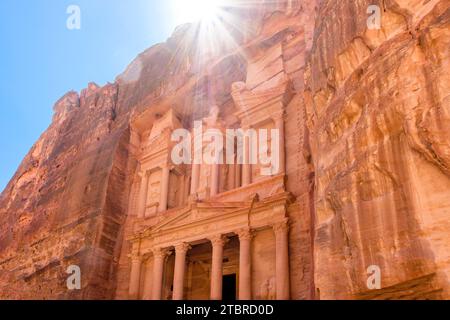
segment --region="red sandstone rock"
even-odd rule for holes
[[[448,76],[449,54],[450,11],[448,1],[393,1],[379,2],[383,9],[381,30],[366,30],[365,8],[378,1],[322,1],[319,10],[314,43],[308,63],[305,96],[315,174],[315,235],[314,246],[315,268],[314,281],[323,299],[377,298],[433,299],[449,297],[449,209],[450,205],[448,159],[449,149],[449,80]],[[371,265],[378,265],[381,269],[383,291],[369,291],[366,285],[367,269]]]
[[[239,125],[239,110],[248,105],[262,103],[282,88],[285,119],[286,182],[262,180],[233,193],[228,171],[221,170],[219,195],[210,202],[207,196],[202,213],[208,214],[209,207],[228,205],[221,213],[225,214],[239,204],[265,208],[271,196],[287,193],[286,214],[290,221],[289,245],[290,299],[329,299],[448,298],[449,254],[448,234],[450,229],[448,214],[450,204],[449,93],[449,4],[442,0],[427,1],[401,0],[384,1],[382,30],[367,30],[367,7],[374,2],[362,0],[289,1],[285,0],[233,11],[240,26],[227,26],[236,43],[222,43],[211,50],[202,50],[196,41],[197,25],[180,26],[167,42],[153,47],[138,56],[115,82],[102,87],[91,84],[79,94],[71,92],[56,102],[53,123],[33,147],[0,198],[0,298],[19,299],[128,299],[133,276],[131,253],[143,254],[134,247],[138,242],[148,253],[155,252],[151,241],[135,239],[138,233],[148,234],[179,214],[175,197],[169,199],[169,211],[146,219],[137,219],[140,178],[141,155],[155,151],[157,146],[145,144],[153,125],[170,110],[182,119],[182,125],[189,127],[192,121],[207,117],[213,104],[219,105],[219,116],[225,124]],[[260,230],[253,240],[254,259],[266,261],[253,266],[252,299],[274,298],[275,252],[274,235],[268,230]],[[150,298],[154,262],[145,262],[137,282],[136,298]],[[189,279],[198,285],[186,297],[209,299],[209,281],[194,266]],[[82,271],[82,290],[67,291],[65,271],[69,265],[79,265]],[[371,265],[381,266],[382,290],[367,290],[367,268]],[[231,266],[239,264],[239,243],[235,237],[225,246],[224,253]],[[206,264],[211,263],[210,248],[204,243],[189,250],[188,257],[205,257]],[[170,297],[170,280],[163,282],[163,298]],[[169,263],[169,274],[174,272],[175,260]],[[199,185],[210,186],[211,181],[206,178]]]

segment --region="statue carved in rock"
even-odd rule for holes
[[[276,287],[275,278],[273,277],[269,279],[265,280],[261,286],[260,293],[260,298],[263,300],[276,300]]]

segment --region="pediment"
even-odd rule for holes
[[[191,225],[196,223],[200,223],[214,217],[218,215],[223,215],[227,213],[231,213],[236,212],[240,210],[250,209],[250,205],[246,203],[237,204],[237,203],[224,204],[218,207],[216,204],[201,203],[200,205],[191,207],[186,210],[175,215],[174,216],[165,218],[151,229],[151,233],[156,233]]]
[[[154,232],[162,231],[166,229],[169,229],[173,227],[181,226],[189,224],[195,221],[195,215],[192,209],[188,210],[180,213],[172,217],[168,217],[153,227],[152,230]]]

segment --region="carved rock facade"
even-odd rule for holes
[[[71,92],[56,102],[53,122],[31,150],[0,198],[0,298],[21,299],[222,299],[224,295],[247,299],[448,299],[450,182],[449,113],[449,6],[447,1],[384,0],[302,1],[280,0],[231,11],[242,25],[229,30],[233,43],[223,42],[209,50],[197,44],[198,25],[180,26],[169,40],[142,53],[114,83],[101,87],[91,83],[81,94]],[[269,175],[262,174],[265,165],[228,164],[174,164],[170,155],[175,143],[169,138],[176,129],[184,129],[195,138],[197,121],[203,129],[278,129],[280,167]],[[82,290],[67,290],[66,271],[69,265],[79,265],[82,272]],[[367,290],[367,269],[374,264],[381,268],[382,290]],[[367,29],[367,7],[377,4],[382,10],[381,30]],[[205,153],[206,144],[190,151]]]

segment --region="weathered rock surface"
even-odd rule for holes
[[[450,148],[450,80],[448,75],[450,38],[449,1],[376,1],[352,0],[348,1],[322,1],[319,9],[313,48],[309,58],[305,94],[315,174],[315,285],[324,299],[375,298],[449,298],[450,244],[448,237],[450,226],[449,160]],[[367,30],[365,9],[372,4],[378,4],[382,9],[382,30]],[[367,267],[377,264],[381,269],[383,291],[367,291]]]
[[[220,42],[208,49],[198,43],[198,25],[180,26],[167,42],[153,47],[141,54],[114,83],[102,87],[92,84],[80,93],[70,92],[56,103],[54,121],[28,154],[0,198],[0,299],[127,299],[130,266],[128,236],[133,228],[127,214],[133,176],[136,168],[136,137],[130,126],[131,121],[145,125],[170,106],[183,116],[206,116],[213,101],[223,110],[230,109],[232,84],[244,80],[253,90],[262,90],[287,79],[292,88],[292,96],[286,110],[287,187],[298,199],[288,209],[292,221],[290,237],[291,295],[293,299],[350,299],[449,298],[450,256],[450,144],[449,68],[450,12],[448,1],[389,0],[385,1],[351,0],[295,1],[263,1],[256,7],[233,9],[239,25],[227,26],[234,42]],[[82,290],[68,291],[66,268],[74,263],[83,269]],[[382,30],[367,30],[367,6],[377,4],[383,9]],[[367,268],[372,265],[381,266],[383,290],[369,291],[366,286]]]
[[[140,55],[116,81],[101,88],[92,83],[79,94],[72,92],[60,99],[54,107],[55,115],[51,125],[34,146],[3,193],[0,200],[0,298],[58,298],[97,299],[114,297],[114,286],[115,262],[120,251],[122,226],[125,220],[129,183],[127,173],[133,163],[129,156],[129,120],[132,112],[141,111],[144,105],[176,90],[174,76],[176,63],[169,64],[174,58],[174,45],[181,42],[183,34],[176,34],[167,43],[155,46]],[[68,291],[66,285],[66,270],[69,265],[78,265],[84,272],[83,290]],[[182,73],[178,73],[178,79],[186,76]],[[163,84],[172,83],[171,87]]]

